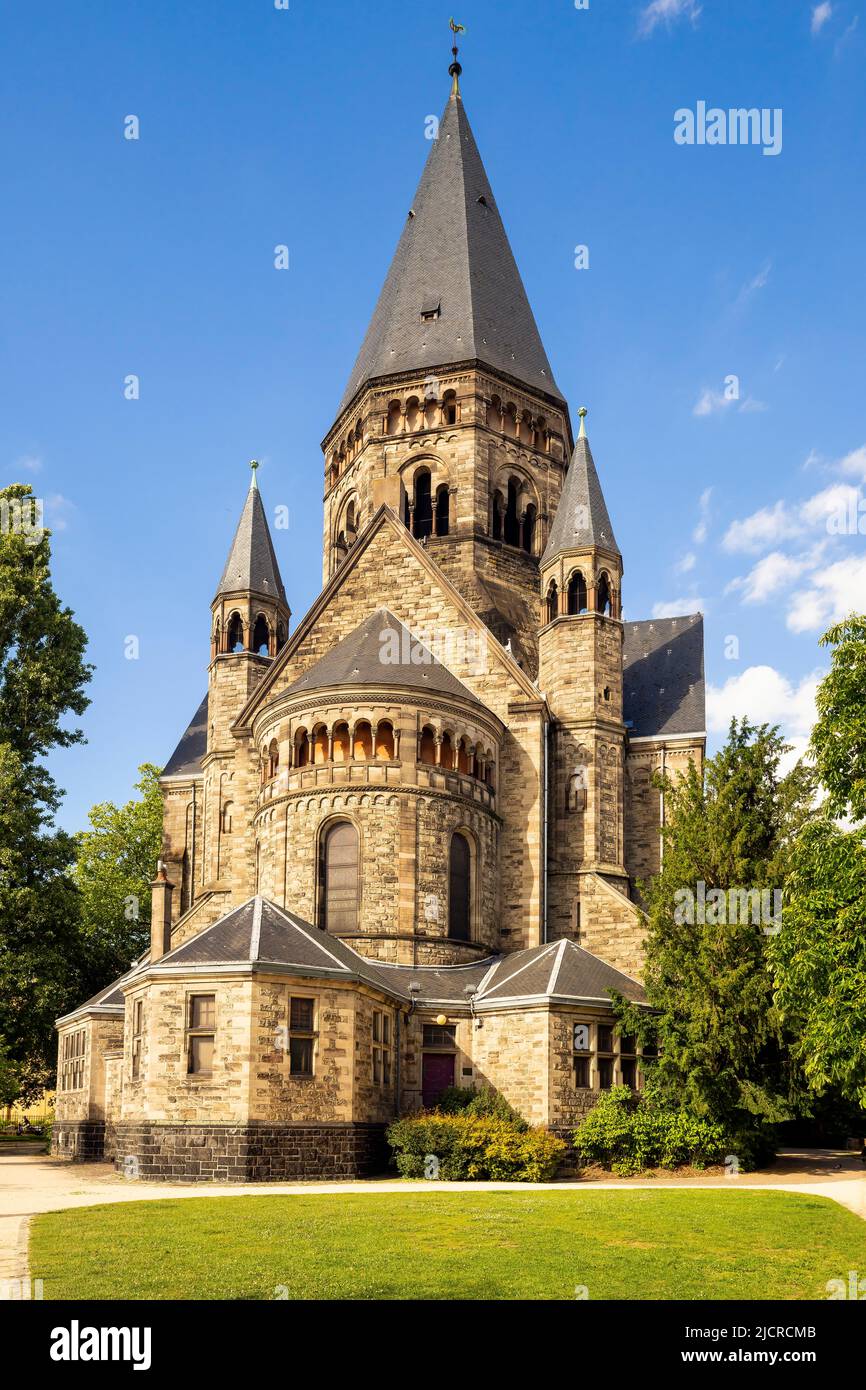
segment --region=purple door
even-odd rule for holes
[[[432,1107],[442,1092],[448,1087],[454,1085],[454,1054],[424,1053],[422,1057],[422,1101],[426,1108]]]

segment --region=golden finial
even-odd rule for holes
[[[580,418],[580,425],[578,438],[586,438],[587,436],[585,424],[585,418],[588,412],[586,407],[579,407],[578,414]]]
[[[455,38],[452,50],[453,60],[449,68],[449,73],[452,77],[451,97],[456,97],[460,95],[459,88],[459,77],[463,71],[458,59],[458,50],[456,39],[457,33],[465,33],[465,26],[456,23],[452,16],[449,20],[449,26]]]

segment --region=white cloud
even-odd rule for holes
[[[701,7],[696,0],[652,0],[642,11],[639,23],[639,34],[649,35],[661,24],[669,25],[680,19],[687,19],[695,24],[701,12]]]
[[[815,693],[824,672],[814,671],[795,684],[773,667],[766,665],[756,665],[729,679],[720,687],[709,684],[707,690],[707,717],[708,731],[722,734],[726,732],[732,718],[747,717],[752,723],[778,725],[787,741],[793,745],[793,750],[783,761],[782,770],[787,771],[805,750],[815,718]]]
[[[852,451],[839,461],[838,467],[841,472],[855,477],[860,481],[866,483],[866,445],[863,445]]]
[[[714,390],[706,387],[701,393],[693,408],[693,416],[700,418],[709,416],[720,412],[732,406],[736,407],[737,413],[748,413],[761,412],[767,409],[767,404],[750,396],[741,400],[736,396]]]
[[[730,553],[742,552],[756,553],[783,540],[798,536],[802,533],[802,527],[785,502],[780,500],[772,507],[762,508],[748,517],[731,523],[722,540],[722,548]]]
[[[60,493],[48,495],[44,500],[44,508],[45,524],[54,532],[65,531],[68,527],[70,515],[75,509],[74,504]]]
[[[31,455],[23,455],[16,459],[13,468],[16,473],[24,472],[37,473],[41,471],[43,464],[42,458],[36,455]]]
[[[710,504],[713,491],[712,485],[703,491],[699,499],[699,520],[693,532],[693,541],[697,544],[702,544],[706,540],[710,515]]]
[[[811,18],[811,31],[813,35],[817,35],[830,18],[832,14],[832,4],[827,0],[822,0],[822,3],[814,5]]]
[[[679,561],[674,565],[674,572],[680,574],[688,573],[693,570],[696,564],[696,557],[694,553],[690,551],[683,555]]]
[[[771,552],[760,560],[746,576],[732,580],[725,592],[741,591],[743,602],[749,604],[765,602],[786,588],[819,563],[824,546],[822,545],[805,554],[793,557],[777,550]]]
[[[699,612],[706,613],[706,606],[701,598],[696,596],[681,597],[669,602],[658,602],[653,606],[652,617],[661,619],[687,615]]]
[[[847,26],[842,35],[837,41],[834,50],[834,57],[838,58],[850,38],[855,32],[859,25],[859,14],[854,16],[853,20]]]
[[[866,611],[866,555],[848,556],[825,567],[819,568],[810,576],[809,585],[790,606],[787,617],[787,626],[793,632],[800,633],[822,629],[841,619],[853,610],[860,612]]]
[[[755,293],[767,285],[772,268],[772,261],[767,261],[757,273],[747,282],[741,288],[734,303],[734,309],[742,309]]]

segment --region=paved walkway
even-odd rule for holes
[[[79,1164],[46,1156],[1,1154],[0,1159],[0,1280],[26,1278],[29,1217],[43,1212],[109,1203],[214,1196],[257,1196],[353,1193],[399,1195],[419,1192],[528,1191],[528,1184],[502,1182],[486,1183],[410,1182],[397,1179],[340,1182],[270,1183],[240,1185],[130,1181],[117,1174],[110,1164]],[[772,1169],[735,1178],[692,1177],[593,1181],[574,1180],[532,1186],[529,1190],[565,1190],[575,1195],[600,1190],[640,1190],[712,1188],[728,1190],[783,1190],[831,1198],[866,1220],[866,1170],[856,1153],[826,1150],[783,1150]]]

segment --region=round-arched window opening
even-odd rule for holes
[[[449,858],[449,891],[448,934],[451,939],[462,941],[470,941],[471,931],[471,853],[469,842],[463,834],[458,832],[452,835]]]
[[[270,654],[270,631],[267,619],[261,613],[256,619],[253,631],[252,650],[260,655],[266,656]]]
[[[606,573],[602,572],[598,580],[596,609],[600,613],[610,616],[612,612],[611,602],[610,583]]]
[[[244,630],[241,615],[236,612],[230,616],[226,637],[226,649],[229,653],[244,651],[243,634]]]
[[[331,825],[321,837],[319,860],[319,924],[322,929],[337,934],[357,931],[359,916],[359,840],[357,828],[350,822],[343,821]]]

